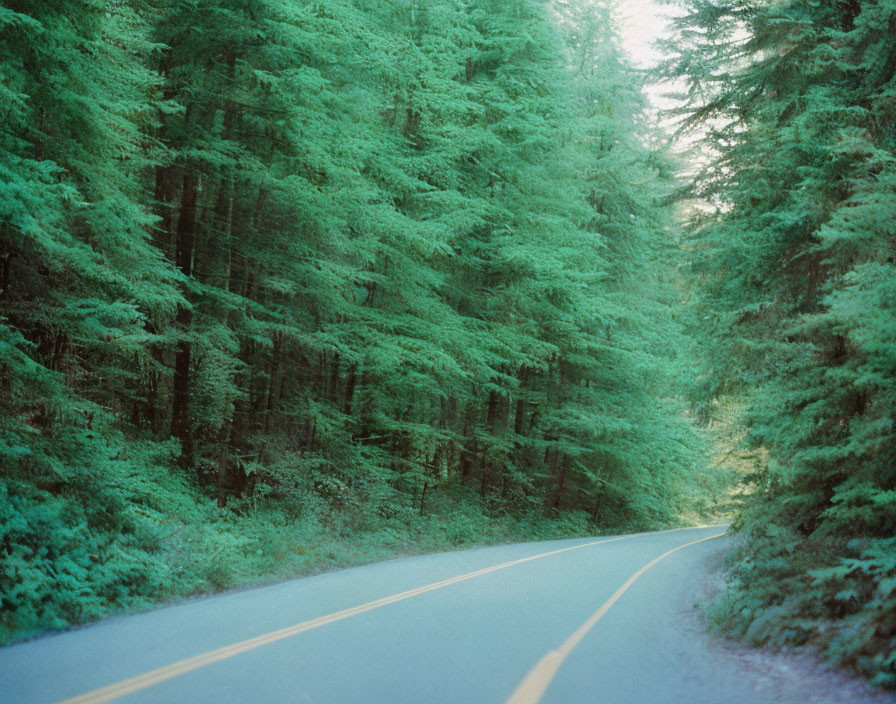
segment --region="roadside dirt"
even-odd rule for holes
[[[889,692],[873,687],[864,679],[848,671],[835,668],[807,652],[795,651],[777,651],[766,648],[754,648],[735,640],[706,632],[704,617],[698,605],[708,603],[724,584],[724,568],[721,554],[714,562],[702,582],[695,582],[692,597],[681,609],[681,627],[697,638],[708,639],[710,648],[722,658],[728,661],[743,673],[745,683],[750,683],[756,694],[755,701],[790,704],[896,704],[896,692]]]

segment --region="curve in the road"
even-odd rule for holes
[[[514,566],[566,552],[634,537],[627,535],[593,541],[495,565],[406,591],[267,633],[189,658],[113,684],[58,702],[58,704],[102,704],[171,679],[197,669],[313,629],[432,591]]]
[[[724,536],[725,532],[692,541],[676,547],[647,563],[636,572],[608,599],[600,606],[598,610],[557,649],[547,654],[530,672],[507,701],[506,704],[537,704],[566,658],[578,644],[622,595],[629,589],[634,582],[652,567],[668,556],[687,547]]]

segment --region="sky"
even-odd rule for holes
[[[653,44],[657,38],[665,38],[671,30],[669,18],[675,16],[675,8],[659,0],[613,0],[615,7],[615,18],[622,45],[635,67],[649,71],[665,58]],[[669,92],[687,92],[687,82],[682,79],[670,82],[651,82],[649,76],[643,92],[649,102],[648,114],[652,113],[653,118],[658,126],[670,135],[675,129],[678,120],[663,113],[679,104],[677,100],[669,96]],[[682,173],[686,174],[705,162],[706,155],[700,147],[705,133],[699,131],[688,136],[679,137],[672,150],[682,159],[682,164],[689,164]]]
[[[669,17],[674,16],[674,8],[667,3],[656,0],[614,0],[614,16],[622,42],[622,46],[636,68],[648,70],[655,67],[665,58],[653,44],[657,38],[666,38],[671,30]],[[655,114],[675,106],[675,102],[666,97],[668,91],[682,87],[674,84],[653,82],[648,79],[644,92]]]
[[[662,58],[661,54],[652,46],[652,42],[658,37],[663,35],[668,31],[667,6],[662,6],[653,0],[616,0],[617,14],[624,48],[638,68],[649,68],[656,65]]]

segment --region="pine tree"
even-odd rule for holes
[[[156,338],[147,328],[167,325],[177,301],[175,273],[152,246],[150,232],[155,220],[143,197],[143,172],[158,151],[150,137],[157,80],[144,64],[151,49],[143,22],[127,5],[63,2],[6,2],[0,12],[0,93],[5,108],[0,138],[0,412],[0,535],[8,565],[0,579],[3,609],[0,631],[28,630],[92,617],[160,590],[139,560],[148,546],[126,504],[128,480],[141,471],[141,444],[120,434],[138,398],[143,370],[154,364],[144,347]]]
[[[708,279],[706,316],[715,320],[719,362],[713,386],[725,392],[748,388],[750,438],[768,453],[768,463],[759,468],[759,488],[743,520],[747,541],[734,574],[735,609],[729,625],[755,642],[812,642],[840,661],[854,664],[883,684],[895,684],[892,582],[896,570],[893,409],[893,241],[889,225],[896,211],[892,115],[896,64],[891,32],[896,20],[896,4],[863,2],[706,3],[685,19],[686,34],[697,41],[684,47],[678,70],[696,76],[691,86],[702,101],[690,109],[690,119],[700,124],[711,116],[719,157],[698,182],[696,193],[718,205],[715,214],[697,236],[702,268]]]
[[[701,444],[676,399],[681,329],[671,318],[676,295],[665,273],[669,214],[657,194],[668,190],[661,154],[642,146],[638,79],[620,61],[605,4],[462,0],[319,0],[165,0],[110,2],[6,2],[0,12],[0,95],[8,109],[0,133],[0,298],[2,507],[0,537],[14,565],[0,577],[5,632],[88,620],[107,609],[233,584],[294,562],[256,559],[258,544],[285,542],[298,560],[297,533],[359,541],[366,535],[442,535],[451,546],[511,532],[538,534],[668,524],[691,499]]]

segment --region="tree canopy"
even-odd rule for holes
[[[685,125],[702,130],[716,155],[686,193],[704,203],[693,237],[695,272],[703,280],[700,307],[713,343],[701,391],[704,402],[730,394],[745,399],[749,442],[765,453],[754,478],[759,488],[740,520],[746,539],[733,569],[728,627],[757,643],[814,644],[833,659],[855,665],[884,685],[896,685],[896,436],[893,429],[896,404],[896,302],[893,224],[896,213],[896,42],[896,4],[888,1],[788,2],[702,2],[682,18],[669,71],[687,81],[690,100],[682,109]]]
[[[605,2],[414,0],[392,1],[204,0],[5,0],[0,11],[0,96],[4,115],[0,138],[0,339],[3,349],[0,406],[0,540],[10,560],[0,577],[3,635],[86,620],[149,599],[236,583],[250,574],[308,568],[307,545],[368,535],[443,536],[451,545],[476,540],[571,532],[668,525],[704,501],[703,440],[687,416],[680,377],[688,344],[676,312],[667,158],[647,145],[639,77],[621,57]]]

